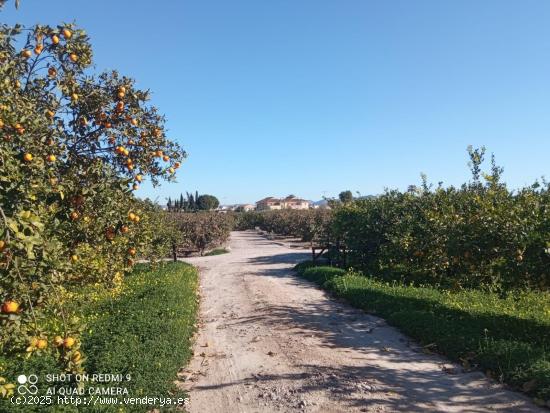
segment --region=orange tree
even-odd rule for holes
[[[501,179],[503,170],[492,159],[490,173],[481,171],[486,149],[469,149],[472,180],[463,186],[431,189],[424,177],[422,187],[403,192],[392,190],[376,197],[358,200],[335,209],[332,231],[349,249],[349,264],[365,272],[391,281],[400,280],[421,285],[433,285],[452,289],[475,288],[491,289],[504,294],[514,289],[529,289],[545,291],[550,290],[550,182],[541,182],[512,192]]]
[[[246,230],[258,227],[263,230],[286,236],[300,237],[304,241],[325,244],[333,240],[331,230],[333,214],[333,210],[321,209],[297,210],[288,210],[254,211],[235,214],[237,230]]]
[[[230,233],[234,226],[234,219],[232,215],[214,212],[201,211],[199,212],[178,212],[168,213],[169,224],[171,225],[172,240],[176,248],[185,251],[198,251],[202,256],[207,249],[216,247],[221,245],[229,239]]]
[[[80,371],[83,357],[79,350],[78,332],[80,328],[77,317],[64,310],[65,291],[87,283],[98,282],[108,287],[116,286],[133,264],[135,255],[146,250],[151,251],[147,217],[152,208],[134,199],[133,192],[147,176],[155,185],[162,179],[172,180],[186,153],[166,137],[163,118],[149,102],[148,92],[136,89],[132,79],[120,75],[115,71],[96,75],[89,70],[92,63],[92,49],[85,32],[71,25],[23,27],[2,25],[0,32],[0,364],[2,356],[22,354],[33,356],[48,353],[57,357],[67,369]],[[0,376],[0,390],[6,393],[10,390],[3,386]]]

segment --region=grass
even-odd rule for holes
[[[424,345],[461,363],[466,369],[475,368],[480,369],[490,376],[530,395],[539,403],[550,399],[550,292],[514,292],[503,298],[496,294],[477,290],[465,290],[457,292],[442,291],[431,287],[416,287],[379,281],[361,274],[330,267],[313,267],[311,263],[302,263],[295,268],[300,275],[347,301],[352,305],[378,315]]]
[[[230,252],[225,248],[217,248],[209,252],[203,255],[207,256],[213,256],[225,254]]]
[[[86,323],[86,329],[82,337],[82,349],[86,357],[84,368],[89,375],[96,373],[129,375],[131,379],[122,383],[104,383],[103,387],[125,387],[128,391],[128,397],[186,397],[174,384],[179,369],[187,364],[192,355],[190,341],[194,332],[197,308],[197,270],[191,266],[181,263],[170,263],[153,270],[146,264],[137,266],[134,272],[125,279],[121,294],[112,299],[100,292],[88,290],[81,293],[79,301]],[[43,406],[14,406],[0,401],[0,412],[32,412],[36,411],[69,412],[83,411],[102,412],[147,412],[155,406],[122,406],[70,407],[53,406],[48,409]],[[48,373],[60,372],[53,359],[37,357],[26,360],[14,360],[9,365],[6,377],[15,377],[21,373],[33,373],[43,377]],[[45,394],[44,386],[38,394]],[[170,411],[165,406],[161,411]]]

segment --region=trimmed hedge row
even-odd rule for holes
[[[304,241],[323,242],[328,242],[331,238],[331,227],[332,211],[323,209],[311,209],[309,210],[287,210],[257,211],[241,213],[236,214],[236,221],[235,228],[238,230],[249,230],[257,227],[265,231],[272,232],[280,235],[298,237]]]
[[[343,240],[349,251],[347,259],[349,265],[387,279],[401,279],[419,284],[440,285],[453,288],[472,288],[485,287],[506,290],[521,288],[548,290],[550,286],[550,186],[525,188],[515,194],[502,185],[490,179],[486,185],[473,182],[460,188],[439,188],[435,191],[423,190],[407,192],[390,191],[376,198],[359,201],[339,208],[335,214],[333,224],[334,233]]]

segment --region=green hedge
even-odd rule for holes
[[[546,291],[550,290],[550,182],[537,183],[519,190],[509,190],[501,178],[503,170],[492,160],[489,171],[482,171],[485,149],[469,149],[472,180],[459,187],[440,185],[434,189],[424,180],[422,186],[409,188],[408,192],[388,191],[381,195],[344,205],[336,211],[333,222],[333,233],[344,242],[348,249],[347,264],[383,279],[394,279],[455,289],[475,287],[506,291],[511,289],[524,288]]]
[[[130,397],[150,396],[155,397],[185,397],[184,393],[177,390],[174,384],[179,369],[187,364],[192,355],[190,341],[195,329],[196,314],[198,306],[197,293],[198,274],[196,269],[184,263],[170,263],[154,269],[147,265],[138,265],[133,273],[126,278],[121,294],[112,299],[99,291],[90,289],[82,292],[75,303],[83,306],[86,329],[83,335],[82,349],[86,359],[84,365],[87,374],[99,373],[131,375],[131,381],[120,384],[114,383],[105,386],[126,387]],[[79,412],[83,411],[104,412],[119,412],[122,407],[124,412],[147,412],[154,406],[96,406],[94,408],[53,406],[49,408],[42,406],[14,406],[5,400],[0,399],[0,412]],[[20,373],[40,375],[43,384],[45,374],[60,373],[54,360],[42,357],[36,357],[26,360],[9,360],[6,376],[15,378]],[[42,385],[40,394],[45,394],[46,386]]]
[[[433,349],[468,367],[477,368],[535,397],[545,400],[550,399],[550,293],[540,292],[517,292],[504,298],[494,293],[470,290],[451,292],[428,287],[417,287],[379,281],[361,274],[328,267],[314,267],[303,263],[296,267],[300,275],[317,283],[337,296],[345,299],[352,305],[382,317],[424,345],[435,344]]]

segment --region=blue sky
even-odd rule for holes
[[[505,179],[513,188],[528,184],[550,171],[550,3],[544,0],[504,1],[321,0],[115,1],[23,0],[18,12],[10,2],[0,14],[0,22],[29,24],[75,21],[91,35],[97,70],[116,69],[138,80],[138,86],[153,90],[153,101],[167,117],[170,135],[183,145],[191,156],[178,173],[178,183],[154,188],[144,184],[137,194],[164,201],[167,196],[195,190],[216,195],[223,203],[252,202],[269,195],[280,196],[292,193],[315,200],[349,189],[366,194],[380,193],[384,187],[401,188],[419,182],[419,173],[425,172],[431,181],[458,184],[468,179],[466,147],[486,145],[505,168]]]

